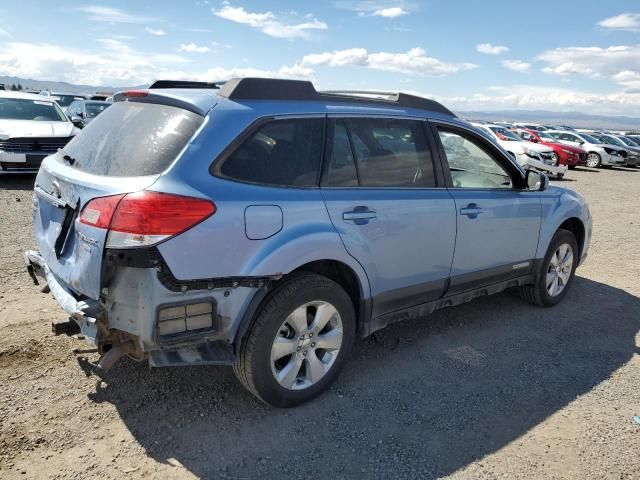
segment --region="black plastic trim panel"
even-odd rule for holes
[[[267,276],[240,276],[196,279],[190,280],[180,280],[175,277],[169,268],[156,247],[125,249],[106,249],[103,276],[103,284],[107,284],[116,267],[122,266],[134,268],[155,268],[160,282],[170,291],[181,292],[192,290],[208,290],[222,288],[230,288],[243,287],[258,288],[283,277],[281,273]]]

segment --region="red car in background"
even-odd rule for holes
[[[517,128],[511,130],[524,140],[547,146],[554,150],[553,155],[557,164],[567,165],[568,169],[572,169],[579,165],[586,165],[588,152],[581,148],[558,143],[556,139],[545,135],[545,131],[537,131]]]

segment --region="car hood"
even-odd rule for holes
[[[535,151],[539,153],[548,152],[552,152],[553,150],[554,149],[548,146],[533,142],[523,142],[525,146],[531,150]]]
[[[0,140],[16,137],[69,137],[76,134],[79,130],[70,122],[64,122],[60,121],[56,122],[16,120],[10,120],[2,119],[0,122]]]

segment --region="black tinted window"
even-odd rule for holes
[[[356,164],[360,186],[371,187],[435,187],[434,169],[431,157],[426,141],[422,121],[381,118],[345,119],[345,124],[349,130],[350,138],[356,158]]]
[[[323,186],[334,186],[338,187],[357,186],[358,182],[354,159],[351,148],[347,131],[342,120],[333,124],[332,133],[332,137],[327,146],[325,173],[323,177]]]
[[[282,186],[316,186],[322,153],[324,132],[324,118],[297,118],[293,119],[274,120],[262,126],[223,162],[219,170],[223,176],[246,182]]]
[[[93,174],[108,176],[141,176],[161,173],[173,162],[203,121],[203,117],[180,108],[157,104],[126,102],[117,102],[106,110],[84,128],[64,149],[64,153],[75,159],[74,167]]]

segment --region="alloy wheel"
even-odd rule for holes
[[[564,289],[568,283],[571,276],[574,259],[572,246],[567,243],[562,243],[557,249],[552,256],[549,263],[546,276],[546,288],[549,295],[554,297],[560,294]]]
[[[282,387],[291,390],[299,390],[307,388],[321,380],[330,369],[338,356],[343,338],[343,331],[342,320],[339,313],[335,307],[326,301],[313,301],[296,308],[285,320],[279,328],[271,348],[271,369],[275,379]]]
[[[600,161],[600,158],[598,154],[594,153],[589,153],[587,159],[587,166],[591,168],[597,167]]]

